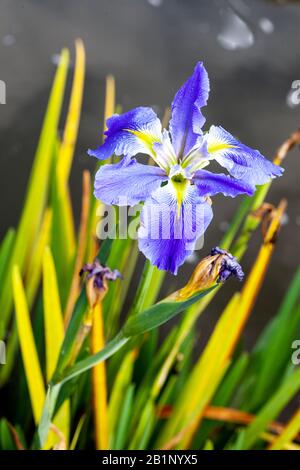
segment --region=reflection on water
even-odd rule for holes
[[[229,7],[225,10],[222,10],[221,13],[224,22],[222,31],[218,34],[217,38],[222,47],[229,50],[244,49],[252,46],[255,40],[254,35],[252,31],[248,25],[234,10]]]
[[[274,25],[272,21],[268,18],[261,18],[259,21],[259,26],[262,31],[266,34],[270,34],[274,32]]]
[[[162,5],[163,1],[164,0],[148,0],[148,3],[153,6],[156,7],[158,7]]]
[[[276,3],[280,5],[289,4],[300,4],[300,0],[267,0],[272,3]]]

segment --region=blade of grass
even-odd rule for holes
[[[43,258],[43,290],[44,312],[45,337],[46,355],[46,370],[47,380],[50,380],[55,369],[62,342],[64,337],[64,330],[62,313],[59,295],[55,268],[53,258],[49,247],[46,247]],[[65,441],[68,445],[70,430],[70,404],[67,400],[61,407],[55,418],[55,424],[64,436]]]
[[[142,418],[139,423],[128,446],[129,450],[141,450],[145,449],[148,443],[153,423],[155,419],[155,411],[154,404],[149,401],[146,406],[145,411],[142,416]]]
[[[0,338],[4,337],[6,328],[10,318],[12,303],[12,299],[11,278],[13,266],[17,263],[20,267],[20,271],[23,273],[26,261],[30,256],[35,237],[39,227],[48,194],[50,169],[53,159],[54,144],[56,139],[58,123],[63,99],[69,60],[69,55],[68,50],[64,49],[61,54],[60,61],[55,77],[41,133],[28,186],[27,194],[13,249],[11,255],[6,277],[2,286],[0,302],[1,317],[0,322]]]
[[[122,403],[122,407],[119,411],[119,415],[118,426],[116,430],[116,435],[114,443],[112,447],[113,450],[123,450],[127,439],[128,439],[128,435],[130,419],[131,414],[133,406],[134,392],[135,387],[132,383],[125,391]]]
[[[74,75],[73,80],[68,112],[62,142],[59,151],[57,171],[60,180],[66,184],[69,178],[70,171],[72,164],[73,156],[78,133],[82,104],[85,75],[85,52],[84,45],[81,39],[77,39],[75,42],[75,50],[76,54]]]
[[[145,308],[144,306],[147,293],[150,288],[151,281],[155,272],[155,267],[146,259],[145,263],[140,283],[135,297],[132,303],[132,307],[128,315],[129,317],[137,314]]]
[[[8,422],[4,417],[0,421],[0,449],[5,450],[16,450],[16,446],[13,439]]]
[[[54,174],[55,180],[53,183],[53,205],[54,209],[53,232],[53,253],[57,268],[59,279],[64,281],[61,285],[61,290],[64,302],[69,288],[69,284],[65,278],[69,279],[71,266],[74,260],[76,243],[71,201],[68,185],[68,181],[78,134],[82,102],[85,72],[85,53],[83,44],[81,40],[77,39],[75,43],[76,57],[72,88],[67,117],[62,141],[58,148],[57,160]]]
[[[7,265],[11,252],[12,251],[15,238],[15,230],[11,228],[7,231],[7,232],[1,244],[0,249],[0,284],[3,285],[3,277],[6,273]]]
[[[280,450],[284,448],[284,446],[294,439],[298,434],[300,430],[300,410],[299,408],[287,424],[284,430],[271,444],[268,449],[271,450]]]
[[[13,290],[16,314],[18,333],[23,361],[33,414],[35,423],[39,422],[45,399],[45,391],[43,378],[35,345],[30,319],[25,292],[20,273],[19,267],[15,265],[12,272]]]
[[[52,219],[52,213],[51,209],[46,209],[41,227],[38,238],[36,242],[32,256],[28,264],[25,279],[26,290],[26,294],[28,302],[30,308],[33,304],[36,293],[38,289],[41,277],[42,267],[42,263],[45,247],[49,244],[50,240],[51,229]]]
[[[115,113],[115,106],[116,108],[115,99],[115,80],[113,76],[109,74],[106,78],[106,88],[105,97],[104,118],[104,133],[107,129],[106,122],[107,119]]]
[[[26,298],[27,298],[29,310],[32,308],[39,285],[41,277],[42,265],[42,256],[44,249],[50,238],[51,222],[52,219],[51,214],[51,210],[47,209],[44,214],[44,217],[38,237],[34,247],[33,254],[28,264],[25,281]],[[0,385],[4,385],[9,378],[13,367],[18,346],[18,339],[17,330],[14,317],[7,345],[7,355],[5,368],[0,368]]]
[[[121,266],[118,267],[119,271],[125,275],[122,282],[113,284],[110,288],[108,293],[104,300],[105,312],[106,312],[105,321],[107,333],[107,337],[110,338],[117,333],[120,327],[120,317],[122,310],[135,269],[138,258],[138,251],[136,243],[128,243],[122,260]],[[108,264],[110,266],[115,268],[115,264]]]
[[[45,393],[44,382],[38,356],[34,339],[25,291],[21,277],[19,267],[15,265],[12,273],[13,293],[15,305],[17,324],[18,334],[27,383],[34,420],[37,425],[41,417],[46,395]],[[56,440],[52,433],[47,441],[48,431],[43,444],[47,448],[52,447]]]
[[[103,361],[96,366],[92,370],[93,398],[94,425],[95,435],[95,446],[97,450],[107,450],[109,447],[109,432],[108,421],[107,398],[106,371],[105,361]],[[105,344],[103,319],[102,304],[100,301],[93,309],[93,321],[91,339],[91,346],[92,353],[95,353],[103,348]]]
[[[232,449],[239,450],[246,450],[254,447],[261,434],[267,427],[269,423],[275,419],[293,397],[300,389],[300,369],[294,371],[268,401],[249,426],[239,434],[235,443],[232,447]]]
[[[115,378],[113,386],[110,397],[108,411],[109,422],[110,440],[110,449],[116,449],[118,448],[116,443],[117,439],[117,434],[119,435],[118,439],[121,439],[119,429],[118,418],[120,415],[123,404],[124,397],[127,390],[132,379],[133,369],[136,353],[135,355],[135,351],[130,351],[125,357],[121,365]]]
[[[280,382],[287,366],[290,362],[290,347],[294,338],[296,338],[300,323],[300,308],[298,304],[300,295],[299,293],[300,285],[300,270],[298,270],[286,294],[283,302],[276,316],[268,325],[263,332],[257,343],[251,356],[251,368],[249,371],[248,381],[252,381],[255,376],[255,395],[251,386],[249,389],[249,398],[247,395],[247,409],[254,409],[263,404]],[[276,363],[264,360],[267,357],[277,357]]]
[[[71,450],[75,450],[83,427],[84,423],[86,419],[86,415],[82,415],[78,423],[73,437],[69,448]]]
[[[228,405],[236,389],[241,382],[246,369],[249,363],[249,354],[243,353],[233,363],[229,369],[222,382],[218,388],[212,400],[212,407],[224,407]],[[212,432],[216,425],[216,422],[211,420],[205,420],[201,425],[196,440],[197,448],[201,448],[204,444],[207,439]],[[207,418],[207,414],[205,410],[204,417]]]
[[[64,316],[64,323],[67,328],[74,308],[75,303],[80,291],[80,283],[79,272],[83,265],[86,246],[87,225],[88,221],[88,217],[90,206],[90,199],[91,181],[90,174],[87,170],[83,172],[82,193],[82,197],[81,216],[77,252],[74,267],[72,280]]]

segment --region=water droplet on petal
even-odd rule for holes
[[[221,46],[226,49],[229,50],[243,49],[251,47],[254,43],[254,35],[250,28],[244,20],[234,12],[230,9],[228,9],[224,11],[223,10],[222,15],[224,19],[224,23],[222,31],[218,34],[217,39]]]
[[[266,34],[270,34],[274,32],[274,25],[272,21],[268,18],[264,17],[259,19],[259,26],[262,31]]]
[[[4,46],[11,46],[15,44],[16,43],[16,39],[14,35],[10,34],[5,35],[2,39],[2,42]]]

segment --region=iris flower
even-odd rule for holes
[[[234,197],[240,194],[253,195],[257,185],[261,185],[282,174],[283,170],[263,157],[260,152],[241,143],[221,126],[211,126],[206,134],[202,130],[205,120],[201,108],[207,104],[210,89],[208,76],[203,63],[198,62],[192,75],[177,92],[172,103],[169,130],[162,129],[162,124],[153,110],[148,107],[138,107],[120,115],[116,114],[108,119],[105,142],[95,150],[88,150],[89,154],[101,160],[109,159],[112,155],[123,157],[118,163],[102,165],[95,176],[94,195],[107,205],[134,205],[140,202],[144,203],[141,215],[141,224],[138,232],[139,248],[153,265],[176,274],[179,267],[194,250],[198,238],[203,235],[213,216],[210,197],[220,193],[226,196]],[[227,170],[227,174],[210,172],[205,168],[214,160]],[[156,165],[140,164],[134,157],[138,154],[145,154],[151,157]],[[170,229],[166,237],[163,225],[165,220],[169,221]],[[153,211],[153,207],[158,208],[160,213]]]

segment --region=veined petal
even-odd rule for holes
[[[109,205],[130,206],[134,205],[148,198],[168,177],[161,168],[154,166],[138,164],[134,158],[128,162],[101,166],[96,175],[95,179],[94,194],[96,198]]]
[[[209,163],[209,156],[207,148],[207,142],[203,139],[202,135],[197,141],[196,145],[192,148],[190,152],[186,155],[181,164],[185,168],[189,168],[191,172],[195,172],[195,171],[208,165]]]
[[[224,174],[215,174],[211,172],[204,170],[198,170],[193,176],[193,181],[197,188],[200,196],[213,196],[219,193],[223,193],[223,195],[228,196],[234,197],[240,194],[246,194],[250,196],[253,195],[253,187],[242,180],[239,180],[231,177]]]
[[[203,235],[213,216],[211,207],[206,200],[198,195],[195,187],[190,185],[185,192],[184,198],[181,202],[180,211],[178,215],[178,205],[173,186],[169,183],[155,191],[145,203],[141,215],[141,225],[138,232],[139,244],[139,248],[150,261],[154,265],[163,270],[169,270],[175,275],[179,267],[193,251],[195,247],[197,239]]]
[[[174,149],[172,145],[168,131],[164,129],[162,135],[162,142],[156,142],[152,145],[156,155],[155,159],[158,164],[167,171],[172,165],[177,165],[177,158],[175,154]]]
[[[118,156],[126,154],[131,157],[139,153],[145,153],[151,156],[154,156],[153,143],[162,141],[161,128],[161,123],[154,111],[150,108],[144,107],[139,107],[120,115],[116,114],[110,117],[107,121],[107,131],[105,132],[106,138],[103,144],[99,146],[96,150],[89,150],[88,154],[102,160],[109,158],[113,154]]]
[[[202,62],[198,62],[192,75],[179,90],[175,96],[172,105],[172,115],[170,123],[170,130],[174,149],[177,157],[184,158],[191,150],[197,142],[198,137],[202,135],[202,129],[205,119],[201,111],[201,107],[206,106],[209,93],[209,81],[207,73]]]
[[[244,180],[254,188],[258,185],[264,184],[271,179],[282,175],[284,170],[280,167],[274,164],[263,157],[260,152],[244,145],[237,140],[228,132],[221,127],[212,126],[209,131],[204,137],[207,142],[210,159],[215,159],[219,164],[227,169],[231,175],[240,180]]]

